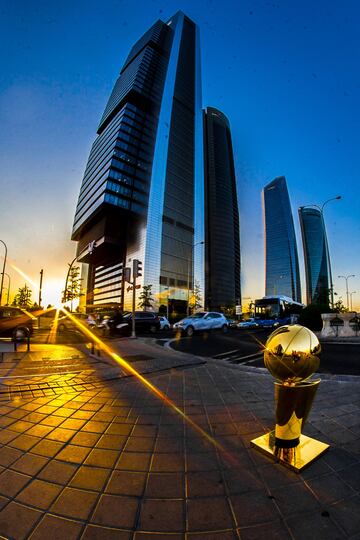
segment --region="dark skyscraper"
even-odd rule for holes
[[[241,303],[239,218],[233,154],[231,135],[229,122],[225,115],[217,109],[208,107],[204,112],[204,160],[205,182],[205,300],[207,309],[220,310],[223,306]]]
[[[289,197],[285,177],[277,177],[263,189],[263,200],[265,231],[265,295],[284,295],[289,297],[298,302],[301,302],[301,293],[299,269],[298,256],[294,226]]]
[[[203,222],[204,208],[202,146],[202,120],[198,28],[187,16],[179,12],[166,23],[159,20],[134,45],[121,70],[98,127],[97,137],[92,147],[82,183],[74,222],[72,239],[78,241],[78,260],[87,264],[87,304],[115,303],[128,310],[131,305],[131,295],[122,279],[122,270],[136,259],[143,262],[143,276],[139,280],[140,285],[152,285],[152,292],[157,305],[169,297],[186,301],[195,276],[204,292],[203,267]],[[90,243],[96,247],[92,250],[87,249]]]
[[[330,263],[328,255],[326,235],[322,214],[317,208],[307,207],[299,207],[299,213],[304,253],[306,284],[306,304],[317,303],[328,303],[330,286]]]

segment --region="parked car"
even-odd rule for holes
[[[209,331],[215,329],[221,329],[224,333],[228,332],[229,326],[228,322],[226,318],[222,313],[214,312],[199,312],[185,318],[178,322],[173,325],[173,331],[180,331],[184,333],[190,338],[196,331]]]
[[[33,328],[37,320],[24,310],[17,307],[12,307],[2,306],[0,309],[0,337],[9,337],[19,339],[24,339],[33,333]]]
[[[164,316],[159,316],[160,324],[160,330],[169,330],[171,327],[169,320]]]
[[[237,327],[238,323],[237,321],[231,318],[227,318],[228,323],[229,327],[229,328],[233,328]]]
[[[68,316],[64,315],[57,319],[55,318],[50,324],[50,328],[52,329],[56,328],[56,332],[75,331],[81,331],[75,322]],[[71,315],[84,324],[87,324],[89,315],[82,313],[72,313]]]
[[[98,323],[97,328],[101,330],[104,335],[114,335],[118,334],[123,335],[130,335],[132,328],[132,312],[125,312],[123,315],[119,310],[115,310],[105,315],[102,320]],[[154,333],[159,330],[161,325],[159,317],[154,312],[136,311],[135,314],[135,330],[138,332],[149,332]]]
[[[237,327],[240,328],[254,328],[259,326],[258,322],[253,318],[250,318],[245,321],[242,321],[238,323]]]

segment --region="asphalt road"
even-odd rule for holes
[[[248,329],[244,330],[232,329],[228,334],[216,333],[207,333],[196,335],[191,338],[185,337],[171,342],[171,347],[179,351],[200,356],[217,358],[228,361],[234,364],[243,364],[258,367],[264,367],[262,349],[271,331],[270,329]],[[360,375],[360,345],[354,345],[322,343],[319,372],[331,374]],[[55,343],[59,345],[83,343],[90,340],[77,331],[65,331],[56,335]],[[34,331],[32,343],[48,343],[49,330],[44,327]],[[162,331],[155,334],[143,334],[143,336],[152,337],[162,344],[169,340],[173,340],[174,334],[170,331],[166,332]]]
[[[218,358],[236,364],[250,365],[256,367],[264,367],[262,351],[262,347],[272,330],[237,330],[235,329],[225,335],[215,333],[211,334],[198,335],[191,338],[183,338],[177,341],[173,341],[171,345],[174,349],[200,356]],[[322,351],[320,357],[320,366],[318,370],[319,373],[352,375],[360,375],[360,345],[322,343]]]
[[[320,365],[317,371],[320,373],[349,375],[360,375],[360,346],[358,345],[335,344],[323,343],[322,346],[322,350],[320,356]],[[263,358],[259,358],[249,362],[242,362],[240,363],[250,364],[256,367],[264,367]]]
[[[229,353],[233,351],[238,351],[238,356],[243,356],[253,354],[262,350],[262,347],[271,331],[267,329],[257,330],[252,329],[246,330],[231,329],[226,335],[219,332],[207,333],[199,334],[195,335],[191,338],[184,337],[177,341],[171,343],[172,348],[180,351],[207,357],[213,357],[224,353]]]

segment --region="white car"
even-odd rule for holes
[[[253,318],[250,318],[245,321],[242,321],[238,323],[237,327],[240,328],[254,328],[259,326],[258,322]]]
[[[226,318],[222,313],[216,312],[199,312],[185,318],[178,322],[173,325],[173,330],[179,332],[183,332],[189,337],[193,336],[194,332],[199,331],[209,331],[214,329],[218,329],[223,331],[224,333],[228,332],[229,326],[228,320]]]
[[[160,324],[160,330],[168,330],[172,327],[171,326],[168,319],[164,316],[159,316]]]

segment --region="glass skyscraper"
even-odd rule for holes
[[[289,196],[286,183],[286,179],[282,176],[275,179],[266,186],[263,191],[263,202],[265,229],[265,296],[278,295],[284,295],[289,297],[298,302],[301,302],[301,292],[297,246]]]
[[[123,269],[137,259],[143,262],[143,276],[138,279],[139,285],[152,285],[152,292],[157,305],[170,298],[187,301],[188,290],[196,279],[204,292],[204,246],[199,242],[204,240],[204,206],[201,93],[199,46],[199,32],[197,27],[183,12],[178,12],[167,22],[157,21],[133,46],[121,70],[100,122],[87,164],[80,192],[73,228],[72,239],[78,242],[77,255],[80,262],[87,263],[87,304],[96,305],[114,303],[124,310],[131,307],[131,293],[122,278]]]
[[[326,234],[322,214],[319,209],[311,207],[299,207],[299,217],[302,236],[304,255],[306,283],[306,300],[307,304],[316,303],[326,303],[329,301],[330,281],[330,263],[328,254]]]
[[[240,255],[239,220],[235,171],[231,135],[229,122],[225,115],[215,108],[207,107],[204,111],[204,160],[205,182],[205,296],[207,309],[220,311],[223,307],[241,303],[240,274]]]

